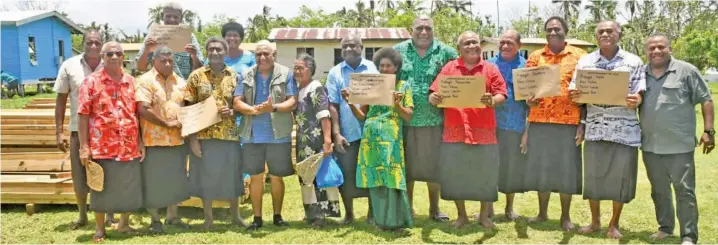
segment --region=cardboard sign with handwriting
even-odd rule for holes
[[[191,35],[193,30],[191,26],[183,25],[160,25],[156,24],[151,26],[148,34],[146,38],[152,38],[156,40],[159,45],[165,45],[169,47],[174,52],[185,52],[185,46],[191,43]]]
[[[625,99],[629,92],[629,72],[621,71],[587,70],[578,70],[575,79],[576,87],[580,92],[580,96],[577,101],[579,103],[613,105],[627,105]]]
[[[371,74],[355,73],[351,75],[351,79],[349,89],[350,93],[349,102],[353,104],[368,105],[393,105],[393,93],[395,89],[395,85],[396,81],[395,74]]]
[[[485,105],[480,101],[481,97],[486,91],[486,81],[484,76],[439,76],[439,94],[442,98],[442,103],[438,105],[438,107],[445,108],[449,107],[452,108],[485,108]]]
[[[556,65],[551,65],[547,66],[543,66],[519,69],[512,70],[514,94],[515,100],[526,100],[534,96],[534,98],[541,98],[557,96],[561,95],[561,88],[559,71],[559,67]]]
[[[197,132],[220,122],[222,119],[218,111],[217,105],[213,96],[211,96],[203,101],[193,105],[181,107],[179,113],[178,118],[182,126],[181,130],[181,134],[183,137]]]

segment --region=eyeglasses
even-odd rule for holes
[[[115,55],[119,56],[117,57],[122,57],[124,55],[123,52],[118,51],[116,52],[106,52],[105,55],[109,58],[113,57]]]

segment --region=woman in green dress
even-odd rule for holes
[[[357,166],[356,183],[344,183],[348,184],[355,184],[360,188],[369,188],[370,201],[375,224],[379,230],[386,230],[399,231],[412,226],[413,221],[406,191],[405,166],[402,130],[404,121],[411,120],[413,109],[412,93],[409,84],[403,81],[397,81],[393,95],[393,106],[377,105],[351,105],[353,114],[360,120],[364,120],[363,137],[361,141]],[[374,62],[382,74],[396,74],[402,63],[401,54],[392,48],[382,48],[374,54]],[[349,96],[345,90],[343,95],[347,100]]]

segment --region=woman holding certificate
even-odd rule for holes
[[[405,121],[411,120],[413,109],[412,91],[409,84],[403,81],[397,81],[395,87],[392,106],[378,105],[360,105],[350,104],[353,114],[360,120],[364,120],[363,135],[360,145],[356,176],[357,182],[344,184],[356,184],[357,188],[369,188],[370,204],[373,211],[375,224],[379,230],[389,230],[400,231],[413,225],[411,210],[406,191],[405,167],[402,128]],[[382,74],[396,74],[402,63],[402,56],[392,48],[381,48],[374,56],[374,62]],[[349,93],[342,90],[344,99],[348,100]]]

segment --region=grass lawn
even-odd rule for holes
[[[16,94],[13,98],[7,99],[0,99],[0,108],[5,109],[22,109],[24,106],[26,104],[34,98],[55,98],[56,96],[55,92],[47,93],[37,94],[37,86],[25,86],[25,95],[23,98]]]
[[[558,194],[553,194],[550,202],[549,221],[541,224],[528,224],[524,221],[512,222],[501,221],[504,203],[503,194],[495,205],[497,228],[493,231],[484,231],[476,222],[461,230],[455,230],[447,223],[434,223],[427,218],[428,206],[425,184],[418,184],[415,205],[418,216],[408,235],[397,235],[385,232],[375,232],[374,227],[365,223],[367,204],[366,198],[356,201],[356,212],[361,218],[357,224],[350,226],[331,225],[321,230],[312,228],[302,222],[303,212],[297,177],[293,176],[285,179],[287,184],[283,215],[292,225],[288,228],[277,228],[271,225],[271,196],[267,193],[264,197],[264,210],[265,228],[258,232],[246,232],[240,228],[230,226],[227,220],[229,213],[227,209],[215,209],[217,228],[212,232],[197,232],[202,222],[202,211],[195,208],[181,208],[181,215],[187,218],[193,227],[188,232],[167,227],[168,234],[153,236],[145,233],[129,237],[109,230],[107,243],[360,243],[364,244],[385,243],[571,243],[655,243],[647,237],[658,228],[650,195],[650,186],[643,163],[639,160],[638,184],[636,198],[624,207],[621,223],[624,237],[618,241],[604,238],[611,211],[610,202],[602,202],[602,220],[604,229],[600,234],[584,235],[573,232],[566,233],[560,230],[558,218],[560,214]],[[34,216],[27,216],[22,205],[2,205],[2,243],[89,243],[93,234],[93,226],[89,225],[80,230],[73,231],[67,230],[67,224],[78,216],[76,207],[65,205],[44,205]],[[709,244],[718,244],[718,182],[714,182],[718,173],[718,151],[709,156],[696,153],[696,175],[698,206],[700,215],[699,226],[700,235],[699,242]],[[517,194],[515,203],[517,212],[526,216],[533,216],[538,212],[536,193]],[[578,225],[587,225],[591,221],[588,203],[579,196],[574,196],[571,213],[574,222]],[[133,227],[146,231],[150,221],[149,215],[145,212],[132,216]],[[452,219],[456,219],[456,210],[452,202],[441,201],[441,207]],[[251,207],[247,203],[241,207],[243,217],[251,217]],[[472,213],[479,210],[479,202],[468,202],[467,207]],[[679,239],[675,236],[659,243],[680,243]],[[699,115],[697,131],[702,132],[702,119]]]

